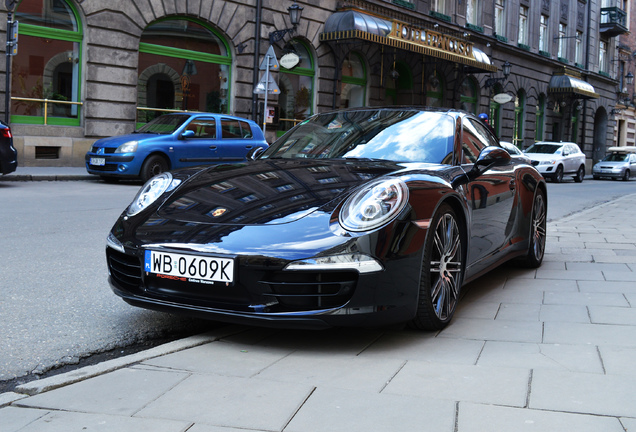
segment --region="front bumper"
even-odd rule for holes
[[[139,168],[138,164],[134,162],[136,156],[132,155],[117,155],[90,153],[90,152],[85,155],[85,164],[87,173],[104,176],[121,176],[136,177],[139,173]],[[99,164],[92,163],[99,161]]]
[[[616,170],[618,169],[593,169],[593,177],[604,178],[613,178],[618,179],[623,178],[625,171],[622,169]]]
[[[366,327],[391,324],[408,321],[414,316],[417,304],[421,257],[417,254],[386,263],[383,271],[360,273],[353,269],[327,270],[285,270],[287,260],[254,256],[236,256],[236,275],[234,285],[217,284],[213,285],[178,281],[156,277],[143,271],[142,262],[143,253],[137,250],[126,248],[125,254],[108,246],[106,251],[109,273],[109,282],[113,291],[131,305],[169,312],[178,312],[198,317],[233,323],[253,324],[271,327],[306,328],[322,328],[341,325]]]

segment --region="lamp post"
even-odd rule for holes
[[[271,45],[279,41],[288,33],[293,33],[296,31],[297,27],[300,22],[301,15],[304,8],[300,6],[295,2],[287,8],[292,26],[291,28],[279,30],[274,31],[269,33],[269,41]]]
[[[489,77],[486,81],[484,85],[486,88],[493,87],[496,83],[506,81],[511,72],[511,66],[512,66],[507,60],[502,66],[503,75],[505,76],[501,77],[496,77],[498,78]]]

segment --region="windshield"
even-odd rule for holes
[[[556,153],[562,146],[561,145],[553,144],[536,143],[529,147],[524,153],[533,153],[552,154]]]
[[[175,115],[163,115],[154,119],[137,130],[136,133],[166,134],[170,134],[180,127],[184,122],[190,118],[190,115],[177,114]]]
[[[606,155],[604,159],[601,161],[610,162],[622,162],[627,160],[628,155],[623,153],[612,153],[607,155]]]
[[[331,158],[379,159],[400,162],[452,163],[452,156],[454,132],[454,119],[449,115],[436,112],[423,112],[418,110],[374,109],[365,110],[361,110],[322,114],[314,116],[299,125],[278,140],[263,153],[262,158],[308,158],[312,159]]]

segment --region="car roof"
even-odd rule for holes
[[[636,153],[636,146],[613,146],[615,147],[610,147],[606,150],[611,153]]]

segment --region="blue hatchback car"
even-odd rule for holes
[[[165,171],[191,166],[222,163],[236,163],[246,160],[247,153],[257,148],[267,149],[268,145],[260,128],[255,122],[242,118],[222,114],[200,113],[174,113],[159,116],[131,134],[100,139],[95,142],[84,158],[88,173],[97,175],[107,181],[115,181],[119,179],[139,179],[146,181],[152,177]]]

